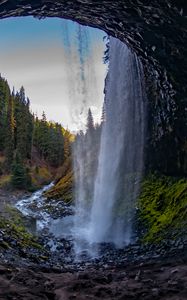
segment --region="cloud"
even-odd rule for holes
[[[76,54],[72,57],[71,67],[69,64],[67,54],[60,41],[53,43],[46,42],[36,47],[30,45],[22,47],[22,46],[5,50],[4,48],[0,49],[0,72],[8,81],[11,87],[15,87],[16,91],[23,85],[26,91],[26,95],[30,98],[33,112],[37,111],[40,116],[43,110],[44,110],[49,119],[61,122],[65,125],[74,130],[78,123],[84,122],[85,115],[81,117],[81,107],[82,103],[78,91],[79,86],[77,84],[78,77],[77,72],[78,64]],[[86,85],[88,97],[85,108],[93,105],[97,108],[95,117],[98,119],[98,112],[101,108],[103,100],[103,91],[104,79],[106,70],[102,63],[103,45],[99,44],[97,40],[97,44],[95,44],[87,66],[86,73],[85,71],[87,81]]]

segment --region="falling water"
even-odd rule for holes
[[[75,161],[77,212],[75,225],[76,235],[75,249],[78,251],[84,250],[86,246],[88,250],[93,249],[93,245],[102,242],[113,242],[118,248],[128,243],[132,240],[133,234],[133,219],[135,211],[136,201],[139,191],[144,163],[144,151],[146,112],[145,103],[146,98],[144,93],[142,76],[143,72],[141,64],[137,57],[128,49],[126,45],[114,38],[110,38],[110,60],[105,89],[106,119],[102,127],[99,156],[97,170],[93,185],[84,181],[86,177],[88,181],[89,176],[85,177],[85,160],[83,160],[84,155],[88,155],[88,149],[84,149],[79,142],[74,155]],[[86,196],[85,188],[90,189],[91,196],[88,202]]]
[[[62,21],[63,37],[63,45],[65,46],[66,54],[66,77],[68,89],[68,97],[70,109],[71,121],[75,131],[85,129],[86,118],[87,114],[89,108],[94,105],[100,107],[102,104],[102,96],[98,97],[102,92],[103,87],[96,75],[98,72],[96,68],[95,60],[97,59],[97,53],[102,53],[102,49],[100,52],[96,47],[97,45],[94,41],[93,32],[87,27],[71,21],[64,20]],[[101,62],[103,60],[100,58]]]

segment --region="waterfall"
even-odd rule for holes
[[[106,87],[106,121],[104,124],[102,132],[97,176],[95,182],[93,201],[91,212],[90,229],[90,242],[97,242],[110,241],[119,246],[123,243],[129,243],[132,235],[132,223],[135,207],[135,203],[138,193],[143,167],[144,142],[145,136],[145,106],[141,75],[142,71],[141,64],[135,55],[131,53],[127,46],[116,39],[111,38],[110,45],[110,63]]]
[[[84,250],[86,246],[89,251],[93,249],[94,244],[105,242],[111,242],[120,247],[131,242],[133,235],[133,219],[135,211],[136,201],[140,187],[144,164],[144,148],[146,121],[146,99],[143,86],[143,73],[142,66],[136,55],[131,52],[126,45],[114,38],[110,38],[109,68],[105,86],[106,120],[102,126],[99,154],[96,175],[92,177],[93,185],[91,185],[89,175],[85,177],[86,167],[85,157],[89,160],[89,147],[81,147],[81,138],[77,145],[74,153],[75,161],[76,201],[76,206],[77,213],[75,218],[76,244],[78,251]],[[90,197],[86,196],[85,189],[89,189]]]
[[[103,86],[97,77],[98,72],[96,68],[100,59],[100,63],[102,66],[102,61],[101,57],[102,53],[102,49],[98,49],[92,30],[90,28],[71,21],[64,20],[62,23],[63,35],[62,33],[63,41],[63,45],[65,49],[66,60],[66,64],[64,66],[66,70],[66,79],[68,88],[69,112],[71,121],[71,125],[75,131],[85,129],[85,126],[87,114],[89,108],[94,105],[99,109],[102,104],[102,94]]]

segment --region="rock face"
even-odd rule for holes
[[[77,21],[82,24],[96,27],[104,30],[109,34],[118,38],[123,41],[135,51],[142,60],[146,72],[146,84],[148,95],[149,139],[148,148],[150,155],[147,161],[148,168],[155,169],[170,174],[187,174],[187,143],[186,139],[187,89],[187,9],[186,0],[117,0],[119,1],[107,0],[102,1],[94,0],[58,0],[54,1],[48,0],[21,0],[17,1],[7,0],[0,0],[0,18],[15,16],[27,16],[31,15],[39,18],[52,17],[68,18]]]

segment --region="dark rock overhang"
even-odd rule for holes
[[[181,89],[186,84],[187,72],[187,52],[186,48],[187,44],[187,9],[186,0],[120,0],[116,1],[112,0],[105,0],[101,1],[95,0],[20,0],[16,1],[10,0],[0,0],[0,18],[5,18],[15,16],[33,16],[38,18],[53,17],[67,18],[78,22],[82,24],[99,28],[127,43],[142,59],[154,65],[157,70],[164,69],[166,70],[171,82],[175,85],[175,89]]]
[[[56,17],[70,19],[78,22],[81,24],[99,28],[103,30],[110,35],[114,36],[127,44],[139,56],[143,63],[145,72],[146,87],[148,98],[148,121],[149,133],[147,141],[148,164],[148,169],[158,170],[168,174],[187,174],[187,5],[186,0],[107,0],[100,1],[96,0],[16,0],[0,0],[0,19],[16,16],[33,16],[37,18]]]

